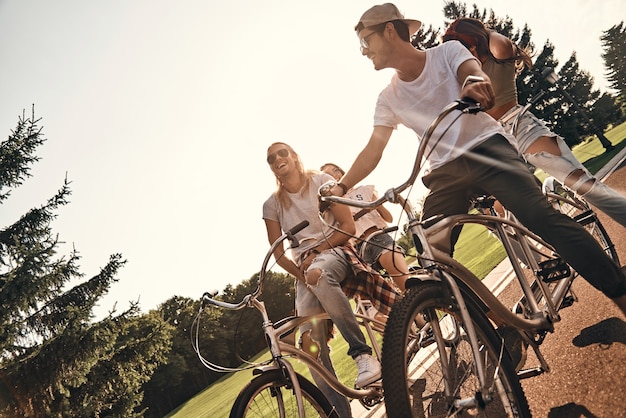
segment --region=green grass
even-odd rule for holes
[[[251,369],[227,375],[197,395],[169,413],[166,417],[177,418],[219,418],[228,417],[231,408],[239,392],[253,377]],[[356,369],[354,361],[347,355],[348,345],[338,332],[331,344],[332,349],[331,357],[339,379],[351,388],[356,376]],[[308,368],[302,362],[294,361],[292,363],[296,371],[312,381]],[[250,361],[255,362],[270,358],[266,351]],[[206,357],[210,360],[210,353],[202,353]],[[382,347],[382,336],[377,342]]]
[[[468,224],[463,227],[461,234],[455,248],[455,259],[457,260],[475,274],[478,278],[482,279],[496,266],[503,260],[506,254],[500,241],[482,225]]]
[[[252,371],[248,370],[227,375],[167,415],[171,418],[200,418],[204,417],[217,418],[227,417],[238,393],[252,378]],[[478,225],[465,225],[455,249],[455,257],[481,279],[485,277],[505,256],[504,250],[498,240],[483,227]],[[626,145],[626,122],[608,131],[606,135],[615,147],[612,151],[606,152],[595,136],[573,148],[574,153],[592,173],[596,173],[603,166],[620,150]],[[337,373],[341,381],[349,386],[354,381],[356,370],[353,360],[346,354],[348,348],[344,339],[338,334],[331,344],[333,350],[331,356]],[[310,375],[304,364],[293,362],[297,371],[310,379]],[[542,181],[546,174],[538,170],[536,174]],[[263,353],[257,358],[267,358],[267,353]],[[210,358],[209,353],[202,354]]]

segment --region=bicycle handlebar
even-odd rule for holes
[[[263,261],[259,276],[259,280],[257,288],[254,292],[245,296],[239,303],[230,303],[217,300],[215,298],[218,292],[205,292],[202,296],[202,308],[208,304],[231,310],[238,310],[248,305],[251,299],[257,296],[262,292],[262,288],[268,263],[272,256],[274,251],[278,246],[280,244],[288,238],[293,249],[301,245],[295,235],[309,225],[308,221],[304,220],[281,235],[270,247]]]

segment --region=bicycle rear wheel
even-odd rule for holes
[[[280,370],[271,370],[263,373],[249,382],[239,394],[231,410],[230,418],[259,417],[268,418],[295,418],[299,417],[297,402],[292,387],[287,382]],[[306,417],[339,418],[326,398],[320,390],[308,380],[297,373],[305,409]]]
[[[621,266],[615,247],[609,235],[597,216],[597,214],[590,209],[590,210],[574,215],[573,218],[580,224],[585,227],[601,246],[607,255],[617,264]]]
[[[469,297],[465,300],[476,332],[482,357],[486,367],[485,374],[490,393],[491,400],[484,400],[477,396],[480,387],[476,373],[475,361],[464,324],[455,305],[450,299],[441,282],[421,283],[407,290],[404,297],[394,305],[388,320],[382,349],[383,385],[387,415],[391,417],[450,417],[454,416],[507,417],[531,417],[528,404],[510,359],[502,345],[502,341],[482,310]],[[406,347],[414,328],[415,319],[426,319],[433,330],[441,329],[444,358],[439,355],[438,342],[423,348],[411,359],[407,356]],[[453,389],[451,396],[445,396],[444,389],[445,379]],[[476,400],[474,406],[461,407],[461,400],[471,403]]]
[[[550,199],[555,207],[563,213],[571,217],[588,230],[588,231],[598,242],[609,257],[614,260],[616,264],[620,265],[618,254],[612,241],[597,215],[586,200],[572,191],[572,190],[558,183],[551,186],[546,186],[544,181],[544,189],[555,194]]]

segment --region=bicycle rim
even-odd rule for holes
[[[482,358],[485,364],[487,382],[492,400],[483,402],[476,395],[480,387],[476,373],[475,361],[464,324],[446,296],[442,284],[436,282],[422,284],[408,290],[402,300],[396,302],[389,317],[384,338],[382,356],[385,401],[388,417],[401,417],[529,417],[530,413],[527,401],[509,358],[502,348],[501,340],[481,310],[468,297],[466,303],[476,331]],[[404,347],[409,343],[416,318],[427,318],[434,331],[441,330],[444,359],[440,356],[437,342],[424,347],[410,360]],[[461,400],[470,402],[474,399],[479,399],[475,405],[467,408],[458,405]],[[446,379],[453,391],[451,396],[445,396],[444,385]]]
[[[251,381],[240,393],[235,402],[231,411],[230,418],[262,418],[299,418],[297,401],[292,388],[288,386],[282,373],[278,370],[271,370],[260,375]],[[320,390],[309,381],[300,375],[298,375],[306,417],[339,418],[333,411],[332,407]]]
[[[596,214],[593,214],[594,221],[583,225],[588,231],[598,242],[609,257],[614,260],[616,264],[621,265],[614,245],[604,227],[601,223]]]
[[[591,210],[589,204],[581,197],[576,195],[567,189],[567,198],[572,199],[580,205],[585,206],[585,211],[569,204],[567,200],[558,200],[558,207],[561,212],[573,218],[586,229],[598,242],[609,257],[614,260],[616,264],[621,265],[615,247],[606,230],[597,216],[597,214]]]

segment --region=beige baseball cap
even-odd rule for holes
[[[405,19],[403,15],[393,3],[386,3],[381,5],[376,5],[364,12],[355,28],[357,34],[363,29],[372,26],[395,20],[400,20],[406,23],[409,28],[409,35],[412,35],[419,30],[422,24],[420,21],[411,19]]]

